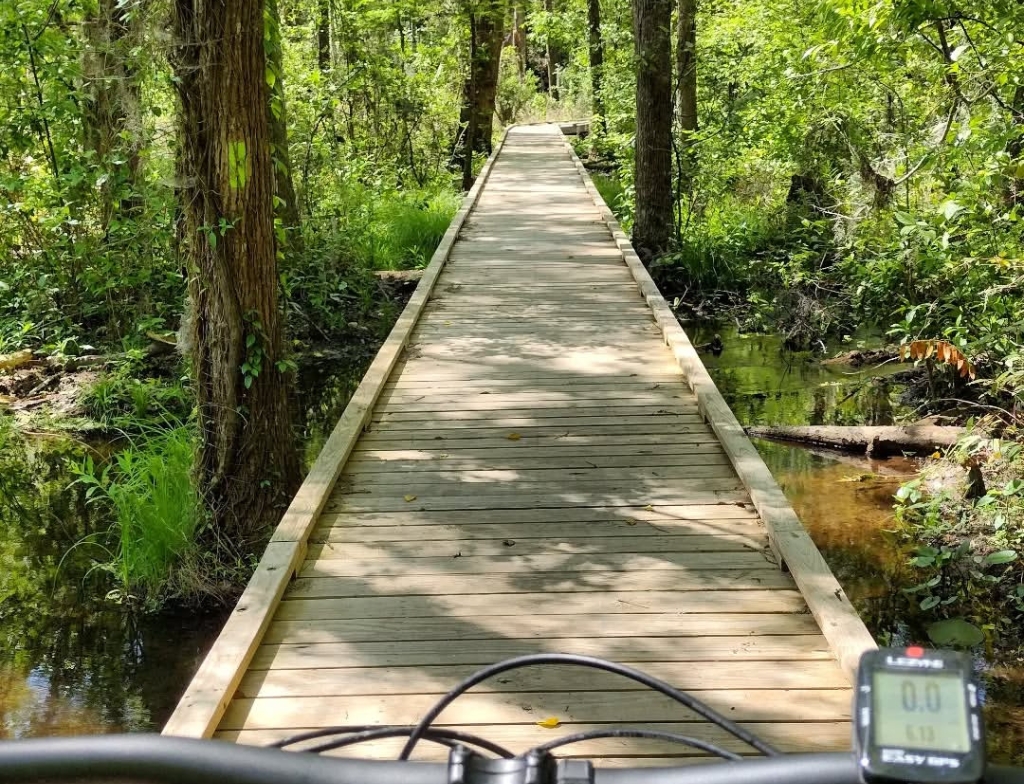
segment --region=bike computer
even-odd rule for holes
[[[865,652],[861,658],[855,695],[854,742],[862,779],[866,782],[905,782],[927,784],[972,784],[981,780],[985,765],[984,731],[980,703],[970,658],[962,653],[931,650],[913,646]]]

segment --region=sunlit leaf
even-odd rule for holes
[[[554,729],[560,726],[561,723],[560,720],[555,717],[549,717],[539,721],[535,723],[539,726],[548,729]]]

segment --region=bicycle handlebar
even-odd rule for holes
[[[220,742],[139,734],[92,737],[46,738],[0,742],[0,782],[119,780],[147,781],[159,784],[186,781],[192,784],[355,784],[451,784],[449,763],[400,762],[335,758]],[[858,768],[850,752],[819,754],[800,754],[680,767],[617,769],[594,769],[593,784],[861,784]],[[986,784],[1024,784],[1024,769],[990,766],[985,777]],[[466,779],[468,784],[478,781],[511,782],[523,780],[510,775]],[[502,759],[498,765],[516,762]]]

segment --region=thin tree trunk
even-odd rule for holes
[[[513,14],[514,18],[513,23],[513,42],[517,55],[517,60],[520,78],[525,77],[527,62],[527,39],[526,16],[526,6],[524,0],[517,0],[514,5]]]
[[[200,489],[211,510],[215,527],[237,545],[251,545],[277,518],[298,484],[299,466],[291,425],[289,401],[290,375],[278,364],[284,359],[273,219],[273,176],[267,106],[270,98],[265,72],[263,1],[175,0],[172,60],[179,97],[179,247],[188,269],[191,315],[187,338],[198,405],[202,444],[196,470]]]
[[[285,231],[287,249],[301,253],[303,246],[298,200],[295,192],[288,137],[287,109],[285,100],[280,21],[278,0],[267,0],[267,18],[266,47],[271,84],[268,112],[275,192],[277,199],[276,212]]]
[[[463,188],[469,190],[474,178],[472,168],[473,153],[479,152],[489,155],[492,150],[493,124],[506,8],[504,0],[482,0],[469,11],[470,43],[470,61],[464,88],[458,136],[456,140],[454,160],[463,172]]]
[[[330,31],[330,0],[318,0],[317,5],[318,14],[317,35],[317,57],[318,67],[321,72],[329,71],[331,64]]]
[[[102,224],[106,229],[116,214],[130,216],[138,213],[143,203],[136,190],[141,167],[142,131],[140,84],[128,51],[132,48],[132,20],[125,6],[115,0],[99,0],[96,16],[86,23],[86,45],[83,55],[83,73],[85,78],[84,123],[86,145],[93,151],[97,165],[107,176],[101,190],[103,199]]]
[[[668,250],[673,228],[673,205],[671,175],[672,155],[672,121],[671,0],[633,0],[633,12],[637,75],[636,82],[636,108],[635,175],[636,209],[633,234],[633,242],[640,257],[647,263]]]
[[[604,61],[604,51],[601,30],[601,7],[600,0],[588,0],[588,42],[589,64],[592,93],[592,110],[595,117],[595,122],[598,130],[603,131],[605,127],[605,113],[602,95],[602,73]]]
[[[558,101],[561,97],[559,83],[559,72],[564,62],[564,55],[558,43],[554,41],[549,30],[546,39],[546,50],[548,85],[548,91],[552,98]],[[556,13],[555,0],[544,0],[544,10],[550,17]]]
[[[678,9],[676,86],[677,117],[681,134],[681,174],[683,181],[680,185],[681,192],[690,192],[692,185],[693,171],[696,160],[693,134],[698,130],[697,97],[696,26],[697,0],[679,0]]]

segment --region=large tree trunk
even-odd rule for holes
[[[604,56],[603,42],[601,34],[601,9],[600,0],[588,0],[588,42],[589,64],[592,93],[592,109],[598,131],[603,130],[605,126],[605,112],[602,97],[602,75]]]
[[[633,0],[633,11],[636,58],[636,112],[635,173],[636,208],[632,242],[641,258],[646,264],[668,250],[673,228],[673,202],[671,176],[672,154],[672,133],[671,0]]]
[[[278,0],[267,0],[267,16],[266,47],[268,62],[268,71],[272,76],[271,96],[268,105],[268,120],[270,132],[275,194],[278,200],[275,210],[285,232],[287,250],[301,252],[303,245],[299,209],[294,184],[287,130],[288,126],[285,96],[279,7]]]
[[[463,188],[469,190],[474,179],[472,169],[473,153],[480,152],[488,155],[492,152],[493,121],[500,64],[506,6],[504,0],[482,0],[470,6],[469,15],[470,41],[470,61],[464,88],[455,160],[463,171]]]
[[[318,16],[317,31],[317,57],[318,67],[321,72],[329,70],[331,63],[330,34],[330,0],[318,0],[317,5]]]
[[[676,79],[676,102],[678,123],[682,134],[680,155],[682,159],[680,168],[682,177],[681,190],[690,191],[695,163],[694,132],[698,129],[697,96],[696,28],[697,0],[679,0],[678,12]]]
[[[552,98],[558,101],[561,97],[559,83],[559,72],[564,63],[565,56],[560,47],[549,31],[546,37],[546,50],[548,85],[548,91]],[[555,0],[544,0],[544,10],[550,17],[556,14]]]
[[[250,544],[276,520],[298,484],[299,466],[291,425],[289,401],[290,375],[278,364],[284,359],[273,219],[273,176],[267,106],[270,98],[265,72],[263,0],[175,0],[173,64],[179,96],[179,236],[182,255],[188,267],[191,315],[187,337],[198,404],[202,443],[196,471],[201,491],[211,510],[216,528],[237,544]]]
[[[138,213],[142,205],[141,198],[136,190],[141,167],[142,127],[140,85],[131,59],[133,19],[125,5],[114,0],[99,0],[96,16],[86,22],[86,46],[83,53],[84,97],[83,101],[85,142],[95,155],[96,162],[106,176],[101,192],[103,200],[101,221],[105,230],[116,214],[131,216]]]

